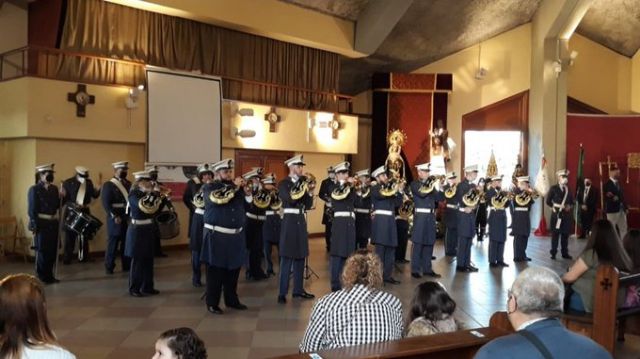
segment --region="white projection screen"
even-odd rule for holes
[[[194,165],[199,163],[219,161],[221,156],[221,113],[222,107],[221,79],[193,74],[173,72],[151,69],[147,69],[147,142],[147,162],[157,164],[180,165]]]

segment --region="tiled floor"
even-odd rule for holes
[[[275,278],[260,282],[239,281],[240,299],[251,308],[243,312],[229,310],[222,316],[213,316],[207,312],[200,298],[202,290],[191,287],[189,254],[186,250],[169,252],[170,256],[156,261],[155,272],[156,286],[162,293],[156,297],[134,298],[127,295],[127,275],[118,272],[112,276],[105,276],[101,260],[86,264],[77,264],[59,267],[61,283],[47,287],[49,315],[53,328],[63,344],[81,358],[151,358],[154,342],[160,332],[169,328],[183,326],[194,328],[206,343],[210,358],[260,358],[295,352],[305,329],[313,301],[290,300],[286,305],[277,305],[277,282]],[[504,309],[507,290],[516,276],[528,264],[516,265],[503,269],[490,269],[486,261],[488,242],[473,245],[472,259],[481,268],[477,274],[455,274],[455,266],[444,257],[441,242],[436,248],[435,270],[443,275],[440,281],[447,287],[458,304],[457,317],[468,327],[486,326],[492,313]],[[310,265],[320,278],[313,278],[306,283],[307,290],[319,296],[329,292],[327,265],[328,258],[324,251],[324,239],[312,239]],[[564,260],[553,261],[548,258],[549,239],[531,237],[528,254],[535,259],[531,264],[549,266],[561,274],[571,263]],[[403,284],[386,288],[401,298],[404,305],[408,305],[414,288],[420,281],[410,278],[409,265],[399,265],[397,276]],[[640,337],[630,337],[617,352],[619,358],[638,358],[640,351]],[[0,264],[0,276],[17,272],[32,272],[32,265],[5,262]],[[571,253],[576,255],[584,245],[584,241],[571,239]],[[510,239],[505,258],[512,258]]]

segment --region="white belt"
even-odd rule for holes
[[[243,228],[229,228],[218,226],[214,226],[210,224],[205,223],[203,227],[217,232],[228,234],[236,234],[241,232]]]
[[[433,209],[429,208],[416,208],[415,211],[417,213],[433,213],[434,211]]]
[[[395,219],[397,220],[401,220],[408,221],[408,218],[407,218],[400,216],[396,216]]]
[[[249,218],[256,220],[262,221],[266,220],[266,216],[260,215],[256,215],[252,213],[247,212],[246,215]]]
[[[284,210],[284,214],[299,214],[301,213],[300,209],[296,208],[285,208]]]
[[[553,207],[556,208],[557,208],[561,209],[565,207],[564,205],[560,204],[553,203]]]
[[[151,219],[143,219],[141,220],[131,219],[131,224],[136,225],[148,225],[153,223],[153,220]]]
[[[355,218],[355,214],[353,212],[343,211],[339,211],[337,212],[333,213],[334,217],[348,217]]]
[[[42,219],[51,220],[57,220],[57,214],[50,214],[38,213],[38,218]]]
[[[527,212],[530,210],[526,207],[515,207],[514,210],[517,211]]]
[[[269,211],[265,211],[265,216],[276,215],[277,215],[277,212],[276,211],[268,210]]]
[[[374,210],[374,212],[373,213],[377,215],[382,215],[393,216],[393,212],[389,210]]]
[[[113,208],[125,208],[126,204],[124,203],[114,203],[110,206]]]
[[[463,213],[467,213],[466,210],[466,208],[471,208],[469,207],[464,207],[462,208],[458,208],[459,211]]]
[[[196,208],[194,212],[195,214],[204,215],[205,211],[203,208]]]
[[[447,209],[448,208],[455,209],[457,208],[457,205],[451,204],[446,204]]]
[[[501,208],[491,207],[489,208],[493,211],[504,211],[505,209],[506,208]]]
[[[361,208],[356,208],[353,210],[357,213],[369,214],[370,212],[370,210],[369,209]]]

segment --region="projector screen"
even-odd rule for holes
[[[147,162],[158,164],[193,165],[198,163],[219,161],[221,156],[221,113],[222,105],[221,82],[220,78],[189,74],[147,69]]]

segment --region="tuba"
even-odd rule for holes
[[[497,209],[505,209],[510,198],[511,197],[509,193],[504,191],[501,191],[491,198],[491,206]]]
[[[211,192],[209,195],[209,199],[214,203],[220,205],[226,204],[230,202],[235,196],[236,190],[236,186],[232,184],[225,184],[224,186]]]
[[[202,188],[193,196],[192,203],[196,208],[205,208],[204,195]]]
[[[522,191],[515,196],[515,201],[518,206],[523,206],[521,207],[527,206],[529,205],[531,201],[536,199],[540,196],[539,195],[535,190],[528,191],[530,190],[525,190],[527,191]]]
[[[434,189],[436,185],[438,179],[434,176],[429,176],[421,185],[418,191],[421,194],[425,195],[431,193]]]
[[[476,207],[481,199],[482,195],[478,189],[474,188],[471,188],[467,193],[463,195],[462,200],[466,207]]]
[[[152,192],[147,194],[139,200],[138,205],[140,209],[143,213],[151,215],[156,213],[160,208],[162,201],[161,195],[157,192]]]
[[[447,199],[451,199],[456,195],[457,187],[457,183],[456,183],[445,190],[444,194]]]
[[[269,207],[271,203],[272,199],[271,192],[264,189],[259,189],[253,197],[253,203],[257,208],[261,209],[265,209]]]

